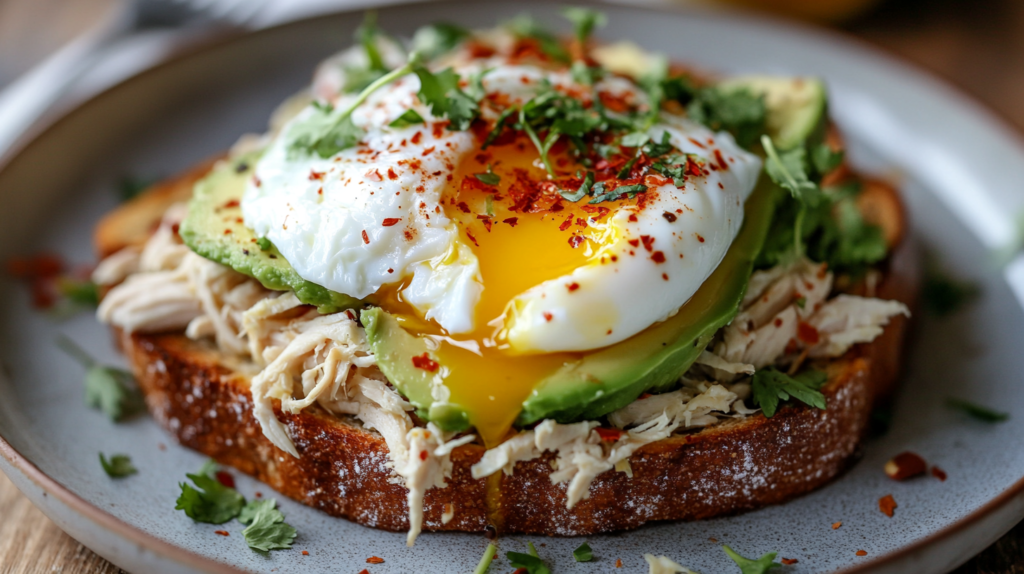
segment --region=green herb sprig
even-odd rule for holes
[[[138,471],[133,465],[129,456],[124,454],[115,454],[111,456],[109,461],[103,453],[99,453],[99,459],[101,466],[106,474],[112,478],[123,478],[137,473]]]
[[[721,546],[724,551],[739,567],[742,574],[765,574],[770,570],[781,567],[781,564],[774,562],[777,553],[773,552],[767,553],[755,560],[746,558],[738,554],[726,545]]]
[[[59,335],[56,340],[56,345],[86,369],[85,382],[85,401],[88,406],[99,409],[114,422],[119,422],[143,409],[144,402],[133,377],[128,371],[98,364],[88,353],[64,335]]]
[[[824,410],[826,406],[826,398],[819,390],[827,380],[827,376],[824,372],[808,369],[794,376],[790,376],[772,367],[758,370],[752,378],[752,391],[754,403],[759,406],[766,417],[771,418],[777,411],[779,402],[793,398],[813,407]]]

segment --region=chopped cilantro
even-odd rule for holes
[[[412,109],[408,109],[396,119],[389,123],[389,127],[400,128],[405,128],[410,126],[424,123],[424,120],[421,115]]]
[[[494,215],[494,202],[493,195],[487,195],[485,198],[485,215],[493,217]]]
[[[590,36],[595,28],[600,27],[604,27],[607,23],[607,16],[603,13],[591,9],[579,7],[567,7],[562,10],[562,14],[573,23],[576,40],[581,46],[585,45]]]
[[[518,112],[517,108],[509,107],[502,111],[496,121],[494,126],[491,131],[485,138],[480,149],[485,149],[493,143],[501,134],[510,118]]]
[[[757,143],[759,137],[764,134],[767,111],[763,96],[754,94],[746,90],[723,91],[715,87],[710,87],[698,90],[694,93],[687,107],[687,113],[690,118],[716,131],[723,130],[730,132],[740,146],[748,149]]]
[[[249,526],[244,529],[242,533],[248,546],[254,550],[264,553],[278,549],[290,549],[297,534],[296,528],[284,523],[284,516],[276,507],[276,500],[270,499],[250,502],[244,506],[238,516],[239,521]]]
[[[438,117],[447,116],[450,122],[448,129],[453,130],[467,130],[470,124],[479,114],[479,102],[459,88],[460,76],[450,67],[436,73],[432,72],[422,65],[417,65],[411,69],[420,79],[421,87],[418,95],[423,102],[431,107],[432,114]]]
[[[629,175],[634,166],[639,159],[639,155],[632,157],[617,173],[617,177],[620,179],[626,179]]]
[[[109,477],[114,478],[121,478],[138,473],[137,469],[132,465],[130,456],[122,454],[115,454],[108,460],[103,453],[99,453],[99,458],[102,468]]]
[[[820,143],[811,150],[811,159],[815,168],[818,173],[823,175],[832,171],[842,163],[844,156],[843,151],[834,151],[830,146],[825,143]]]
[[[771,140],[767,135],[762,135],[761,140],[767,155],[765,169],[770,178],[778,185],[789,192],[796,199],[801,202],[812,206],[817,205],[821,198],[822,193],[818,185],[809,178],[806,162],[806,150],[801,146],[782,152],[776,150]]]
[[[661,142],[656,142],[652,139],[643,146],[643,151],[648,157],[653,159],[661,157],[671,152],[675,149],[673,145],[669,143],[670,135],[668,131],[664,131],[662,135]]]
[[[527,554],[515,552],[507,552],[506,557],[509,561],[511,566],[515,568],[525,568],[527,574],[551,574],[550,570],[536,554],[536,551],[531,542],[530,547],[531,553]]]
[[[759,406],[766,417],[771,418],[776,413],[780,400],[796,399],[810,406],[825,410],[826,406],[826,400],[824,396],[819,390],[827,380],[827,376],[824,372],[808,369],[794,376],[790,376],[772,367],[757,370],[752,379],[752,390],[754,403]]]
[[[1003,422],[1011,418],[1008,413],[996,411],[991,409],[963,399],[949,397],[946,401],[947,406],[960,411],[974,419],[984,422],[991,423]]]
[[[648,134],[641,132],[633,132],[627,134],[621,138],[620,142],[622,146],[634,148],[640,147],[650,141]]]
[[[482,557],[473,573],[474,574],[486,574],[495,555],[497,548],[493,543],[489,543],[486,548]]]
[[[770,570],[776,568],[781,567],[781,564],[774,562],[777,553],[773,552],[767,553],[755,560],[752,560],[741,556],[726,545],[721,546],[725,552],[739,567],[742,574],[765,574]]]
[[[494,173],[491,166],[489,164],[486,172],[473,174],[476,179],[485,184],[491,186],[497,186],[501,180],[500,176]]]
[[[924,307],[931,314],[938,317],[945,317],[951,315],[978,298],[981,292],[978,284],[958,280],[941,273],[933,262],[927,265],[921,294]]]
[[[111,421],[118,422],[142,409],[144,403],[131,373],[121,369],[100,365],[80,347],[65,336],[59,335],[56,341],[57,346],[74,359],[86,370],[85,383],[85,400],[87,405],[93,408],[97,408],[106,414]]]
[[[588,170],[579,188],[575,192],[571,192],[564,190],[559,191],[560,195],[565,199],[572,202],[578,202],[586,196],[591,193],[591,189],[594,184],[594,173]]]
[[[261,250],[265,251],[269,250],[273,248],[271,241],[266,237],[261,237],[257,239],[257,245]]]
[[[463,27],[455,24],[444,22],[437,22],[419,28],[414,34],[412,41],[412,49],[420,52],[429,60],[448,52],[456,47],[471,35],[470,31]]]
[[[570,63],[570,56],[559,40],[557,36],[542,26],[530,14],[521,14],[503,24],[515,37],[522,39],[531,39],[536,41],[542,52],[557,62]]]
[[[198,522],[220,524],[227,522],[240,514],[245,504],[244,497],[234,489],[225,486],[212,476],[211,469],[205,467],[200,473],[186,475],[194,483],[195,487],[183,482],[179,484],[181,491],[176,503],[175,509],[184,511],[187,516]]]
[[[588,562],[593,560],[593,553],[591,547],[585,542],[582,544],[573,551],[573,556],[576,562]]]

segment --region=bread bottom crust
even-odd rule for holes
[[[512,475],[497,474],[476,481],[469,469],[482,457],[483,446],[463,445],[452,453],[453,472],[446,487],[426,492],[424,531],[482,531],[490,524],[499,532],[574,536],[636,528],[650,521],[703,519],[746,511],[784,502],[827,484],[849,464],[866,431],[875,401],[891,395],[899,370],[908,320],[894,316],[882,335],[827,364],[827,411],[787,404],[770,420],[759,413],[646,445],[629,458],[632,475],[609,470],[596,478],[590,488],[590,497],[566,509],[566,484],[551,484],[553,454],[517,464]],[[270,444],[253,415],[248,379],[208,343],[193,341],[180,334],[144,335],[115,332],[156,419],[182,444],[259,479],[281,493],[307,505],[361,524],[398,532],[409,529],[405,486],[395,482],[388,465],[387,445],[377,433],[362,429],[356,420],[336,417],[315,406],[293,416],[275,409],[302,457],[296,459]],[[912,304],[917,290],[916,258],[905,240],[892,258],[876,296]],[[455,516],[445,524],[441,517],[450,504]]]

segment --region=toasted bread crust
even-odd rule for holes
[[[517,464],[512,475],[497,474],[479,481],[471,478],[470,467],[482,457],[483,447],[470,444],[452,452],[453,473],[446,487],[426,492],[424,530],[482,531],[490,524],[501,533],[581,535],[635,528],[649,521],[703,519],[778,504],[827,484],[848,465],[865,433],[873,405],[892,394],[899,372],[908,320],[897,315],[874,342],[855,347],[843,357],[823,365],[830,377],[823,391],[829,403],[825,412],[800,405],[786,405],[770,420],[759,414],[659,441],[639,449],[629,460],[633,477],[612,470],[597,477],[590,488],[590,497],[567,510],[564,484],[551,484],[553,454]],[[315,405],[294,416],[276,410],[302,457],[295,459],[269,443],[252,414],[248,375],[253,367],[228,358],[208,343],[192,341],[181,334],[126,334],[115,329],[115,335],[131,366],[155,418],[184,445],[253,476],[287,496],[333,515],[384,530],[408,530],[407,488],[396,482],[388,466],[387,446],[379,434],[362,429],[356,420],[332,416]],[[895,248],[874,290],[858,285],[859,294],[898,300],[913,307],[918,287],[917,251],[907,238],[905,215],[897,193],[885,183],[870,181],[860,208],[882,227]],[[211,161],[157,187],[103,219],[96,231],[98,253],[103,257],[125,246],[142,244],[170,203],[188,198],[193,184],[213,165]],[[455,517],[445,524],[441,518],[450,503]]]
[[[552,454],[516,465],[514,474],[473,480],[469,468],[482,457],[483,447],[466,444],[451,455],[454,470],[446,488],[426,492],[424,530],[481,531],[491,524],[501,533],[581,535],[635,528],[649,521],[701,519],[736,513],[786,501],[824,485],[844,469],[862,440],[875,400],[890,394],[897,378],[907,322],[902,316],[893,318],[882,336],[827,364],[830,381],[823,390],[829,403],[826,411],[791,404],[769,419],[760,414],[649,444],[629,458],[633,476],[610,470],[593,481],[589,497],[570,510],[565,507],[565,484],[550,484]],[[387,447],[379,435],[313,407],[293,416],[277,411],[302,457],[295,459],[269,443],[252,414],[247,376],[225,363],[224,357],[209,344],[193,341],[179,334],[148,335],[116,333],[156,419],[184,445],[253,476],[297,501],[362,524],[395,531],[408,529],[405,487],[395,483],[387,464]],[[892,264],[875,295],[912,304],[917,289],[914,251],[903,243],[892,258]],[[455,508],[454,518],[445,525],[440,519],[448,503]]]

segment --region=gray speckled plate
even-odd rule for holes
[[[1024,431],[1023,352],[1024,261],[999,271],[989,250],[1013,237],[1012,216],[1024,201],[1024,146],[1002,123],[932,78],[847,40],[781,23],[701,11],[662,12],[636,7],[608,7],[607,38],[625,38],[713,70],[820,74],[828,80],[833,93],[833,114],[851,141],[853,159],[863,167],[901,177],[917,237],[938,252],[949,269],[982,285],[985,294],[973,307],[942,321],[921,317],[890,434],[866,445],[862,461],[828,487],[787,504],[739,516],[694,523],[653,525],[633,532],[588,538],[598,560],[589,564],[575,564],[570,553],[582,539],[545,539],[541,552],[557,572],[606,572],[621,558],[624,572],[644,572],[643,552],[662,553],[704,574],[736,571],[711,537],[749,556],[771,551],[800,561],[789,572],[944,572],[969,558],[1024,516],[1024,455],[1018,440]],[[5,369],[0,381],[0,469],[67,531],[120,566],[139,572],[230,571],[358,572],[372,554],[387,559],[370,572],[468,572],[487,543],[481,535],[425,534],[413,549],[404,547],[404,535],[364,528],[282,499],[283,512],[300,533],[295,550],[261,556],[245,547],[237,524],[229,524],[230,537],[213,535],[219,527],[195,524],[173,508],[179,479],[202,463],[204,457],[177,446],[147,417],[116,426],[82,404],[81,370],[51,345],[56,332],[64,332],[105,360],[118,361],[105,330],[86,314],[58,324],[31,311],[21,286],[0,282],[0,353]],[[90,261],[90,231],[98,217],[115,205],[113,184],[121,174],[170,175],[228,146],[244,131],[260,131],[274,105],[306,81],[318,60],[344,45],[361,16],[341,13],[216,42],[137,76],[76,109],[10,159],[0,173],[0,257],[51,249],[79,262]],[[526,9],[554,22],[555,6],[541,2],[459,2],[384,8],[379,15],[387,29],[406,35],[423,23],[441,18],[479,27]],[[949,473],[945,483],[931,478],[895,484],[881,473],[884,461],[902,450],[914,450]],[[946,395],[965,396],[1015,413],[1009,422],[993,426],[970,421],[942,406]],[[103,475],[95,455],[99,451],[130,453],[141,473],[116,482]],[[891,492],[900,504],[893,519],[879,513],[876,500]],[[247,496],[267,488],[243,476],[238,487]],[[525,549],[525,538],[502,538],[501,551]]]

